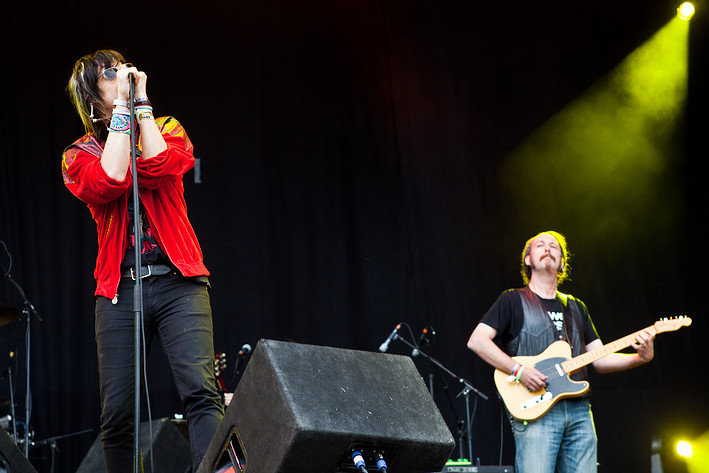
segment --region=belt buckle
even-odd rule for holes
[[[148,270],[148,274],[143,275],[141,269],[141,274],[140,279],[151,276],[152,274],[152,265],[147,265]],[[134,282],[136,279],[134,269],[134,267],[131,267],[130,270],[131,277]]]

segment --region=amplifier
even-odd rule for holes
[[[441,473],[514,473],[514,466],[483,466],[461,465],[449,465],[445,466]]]

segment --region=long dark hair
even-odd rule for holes
[[[125,62],[122,54],[113,50],[100,50],[76,60],[67,88],[72,103],[83,123],[85,131],[98,137],[104,133],[106,120],[99,118],[111,114],[104,105],[98,87],[99,71]]]

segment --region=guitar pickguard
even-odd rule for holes
[[[520,403],[519,408],[524,411],[534,408],[543,403],[551,402],[552,403],[563,397],[571,397],[583,394],[588,389],[589,383],[585,381],[581,382],[577,382],[570,379],[560,366],[567,359],[562,357],[554,357],[539,361],[534,366],[535,369],[549,376],[546,389],[534,394]]]

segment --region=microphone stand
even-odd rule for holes
[[[468,452],[471,463],[473,462],[473,456],[471,435],[472,431],[469,401],[469,396],[471,392],[483,399],[488,401],[489,397],[478,390],[469,382],[465,379],[457,375],[448,369],[436,359],[427,354],[422,351],[415,345],[406,340],[397,333],[396,333],[392,339],[395,340],[399,340],[413,349],[417,350],[419,354],[439,368],[447,374],[458,381],[464,388],[456,397],[463,395],[465,399],[466,413],[466,431]]]
[[[133,189],[134,251],[135,258],[134,277],[135,281],[133,295],[134,321],[134,438],[134,473],[140,472],[140,393],[141,373],[140,358],[141,332],[143,316],[143,298],[141,270],[142,233],[140,213],[140,203],[138,189],[136,134],[135,99],[135,85],[133,79],[133,74],[129,74],[130,92],[129,102],[130,116],[130,130],[131,160],[133,179],[132,185]]]
[[[233,387],[231,392],[234,392],[238,383],[235,383],[237,379],[241,373],[240,369],[241,361],[246,359],[248,353],[244,353],[241,349],[237,355],[237,359],[235,365],[232,376],[228,385],[224,388],[228,390],[230,385]]]
[[[25,334],[26,356],[26,363],[25,367],[26,371],[25,425],[24,440],[22,451],[26,458],[29,452],[29,427],[31,411],[30,363],[31,323],[31,314],[33,314],[41,324],[43,321],[33,305],[28,299],[23,289],[12,277],[9,270],[5,275],[7,279],[17,290],[23,300],[23,314],[26,318],[26,330]],[[13,433],[17,424],[16,419],[13,414],[13,420],[14,424]],[[16,434],[14,436],[16,440]]]
[[[34,447],[49,445],[51,450],[51,463],[50,472],[54,472],[56,452],[58,451],[57,444],[57,440],[59,440],[70,437],[82,434],[87,433],[93,432],[93,429],[86,429],[84,430],[68,434],[61,435],[53,437],[40,441],[32,442],[31,446]]]

